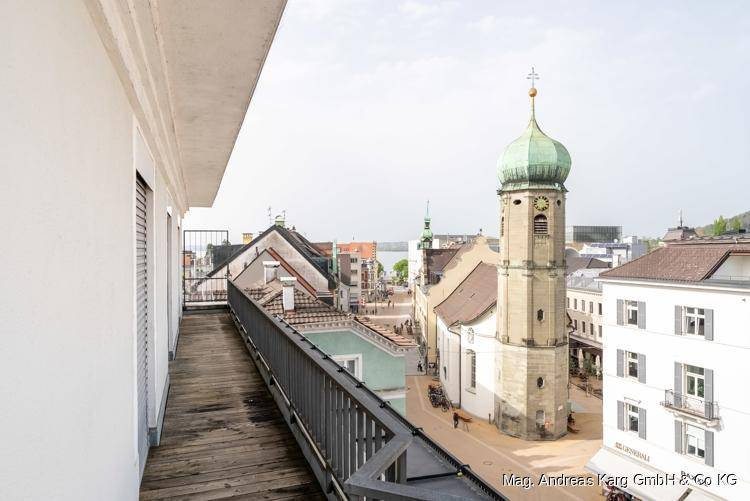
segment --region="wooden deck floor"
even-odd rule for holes
[[[182,324],[176,360],[170,364],[171,384],[160,447],[151,447],[141,485],[140,500],[165,499],[211,500],[216,499],[324,499],[320,488],[243,344],[228,313],[205,313],[185,316]]]

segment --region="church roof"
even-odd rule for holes
[[[534,101],[536,94],[536,89],[532,88],[530,94],[532,101],[532,114],[527,128],[522,135],[507,146],[498,163],[498,175],[503,191],[534,188],[543,188],[564,189],[563,184],[569,174],[571,166],[571,158],[565,146],[545,134],[540,128],[535,118]]]
[[[475,268],[453,292],[442,302],[434,308],[436,315],[442,319],[448,327],[457,323],[465,324],[473,321],[493,307],[497,303],[498,283],[497,269],[494,265],[481,262]]]

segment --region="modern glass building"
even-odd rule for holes
[[[580,243],[603,242],[601,243],[621,241],[622,237],[622,226],[566,226],[566,242],[571,243],[575,242]]]

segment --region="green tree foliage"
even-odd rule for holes
[[[713,235],[718,236],[726,233],[727,229],[727,221],[720,215],[718,219],[713,222]]]
[[[394,264],[393,270],[396,274],[399,283],[400,283],[406,280],[408,273],[408,259],[402,259]]]
[[[384,268],[382,264],[378,261],[377,262],[377,275],[378,277],[382,276],[384,272]]]
[[[741,222],[739,217],[734,217],[731,221],[731,231],[737,233],[735,232],[739,232],[742,227]]]

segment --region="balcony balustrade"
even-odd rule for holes
[[[349,499],[452,500],[465,499],[507,499],[477,476],[473,471],[432,440],[358,380],[281,319],[268,313],[233,283],[228,283],[228,301],[232,314],[251,355],[320,484],[330,497]]]
[[[718,420],[718,405],[714,402],[690,395],[676,392],[672,390],[665,390],[665,398],[662,404],[665,407],[679,412],[711,421]]]

